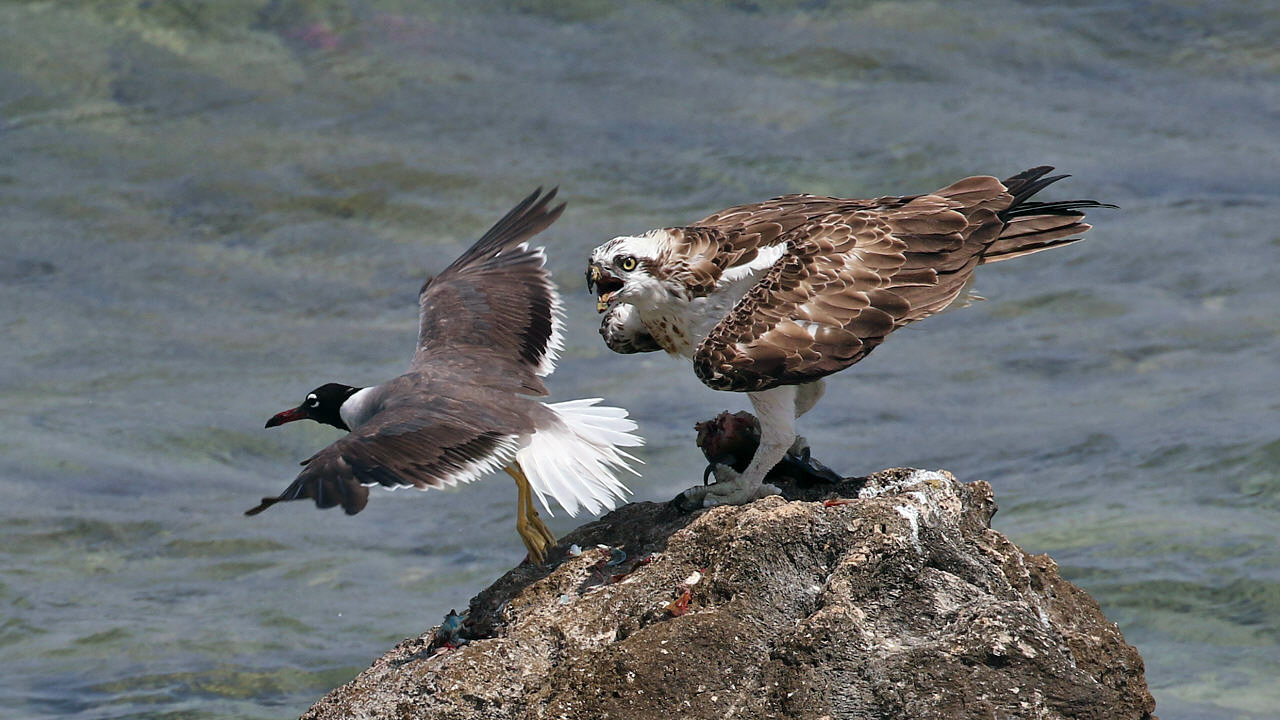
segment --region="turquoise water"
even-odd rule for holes
[[[690,221],[724,206],[794,191],[860,196],[927,191],[970,173],[1010,174],[1043,163],[1074,174],[1047,195],[1105,199],[1124,209],[1095,213],[1088,243],[984,269],[976,289],[989,300],[909,328],[841,377],[800,427],[823,462],[852,475],[898,465],[944,468],[993,483],[1002,509],[994,525],[1028,550],[1052,554],[1068,577],[1090,591],[1143,654],[1161,718],[1271,718],[1280,706],[1280,288],[1280,162],[1280,12],[1269,3],[761,2],[276,2],[104,2],[0,2],[0,496],[0,718],[276,718],[296,715],[400,639],[429,628],[524,555],[513,527],[514,490],[504,475],[449,492],[381,494],[356,518],[296,505],[247,519],[240,512],[287,485],[299,461],[338,434],[320,426],[262,430],[263,421],[326,380],[369,385],[401,371],[413,348],[416,288],[533,186],[559,185],[570,209],[544,238],[568,305],[569,347],[551,386],[556,397],[599,396],[632,409],[649,441],[637,499],[666,499],[701,476],[691,425],[745,399],[704,389],[681,364],[659,357],[613,356],[600,344],[581,272],[588,250],[613,235]],[[554,517],[557,533],[583,520]]]

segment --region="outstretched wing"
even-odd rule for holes
[[[413,370],[442,363],[456,365],[459,357],[467,358],[464,365],[487,384],[543,396],[547,392],[539,377],[550,373],[563,343],[562,303],[545,265],[543,248],[527,246],[528,240],[552,224],[564,210],[564,203],[548,208],[557,189],[544,194],[539,188],[515,207],[439,275],[424,284],[419,294],[420,324],[418,347],[412,365]]]
[[[261,504],[245,513],[252,516],[281,501],[312,499],[318,508],[342,507],[348,515],[360,512],[368,501],[368,486],[438,488],[472,481],[487,472],[504,467],[517,452],[519,435],[532,431],[532,421],[497,403],[466,401],[464,397],[446,397],[424,393],[414,400],[383,411],[364,425],[304,461],[305,467],[279,497],[264,498]]]
[[[781,385],[809,382],[847,367],[871,352],[894,329],[942,310],[957,298],[979,261],[982,249],[996,238],[1002,226],[996,212],[1008,204],[1009,197],[995,178],[968,178],[933,195],[839,203],[829,198],[791,197],[813,208],[821,201],[832,202],[830,214],[809,217],[777,238],[787,243],[787,250],[699,345],[693,358],[697,375],[708,386],[721,390],[758,391]],[[964,202],[945,196],[949,191],[968,194]],[[728,210],[712,217],[720,221]]]

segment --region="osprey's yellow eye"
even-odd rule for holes
[[[623,256],[619,258],[618,264],[621,269],[628,272],[633,271],[637,266],[637,261],[635,257],[631,256]]]

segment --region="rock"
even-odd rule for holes
[[[958,483],[949,473],[896,469],[833,486],[784,489],[784,497],[686,514],[667,504],[631,503],[565,537],[545,568],[522,564],[472,600],[461,646],[431,647],[436,631],[402,642],[353,681],[332,692],[308,711],[304,718],[593,719],[700,718],[1151,718],[1155,703],[1144,680],[1142,660],[1088,594],[1060,577],[1050,557],[1028,555],[988,525],[997,505],[986,482]],[[566,552],[572,543],[587,549],[574,557]]]

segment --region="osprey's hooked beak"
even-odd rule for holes
[[[597,311],[603,313],[608,307],[609,302],[624,285],[622,280],[611,275],[605,271],[597,263],[590,263],[586,272],[586,282],[588,290],[594,292],[598,289]]]

